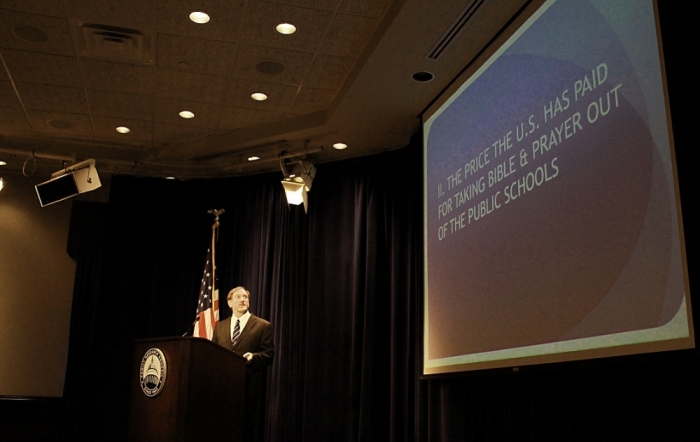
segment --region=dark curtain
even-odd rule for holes
[[[242,178],[183,182],[115,176],[106,217],[103,247],[85,252],[78,260],[66,396],[75,435],[98,434],[107,441],[125,439],[133,339],[182,334],[192,322],[213,219],[206,210],[224,208],[217,248],[217,264],[222,300],[230,288],[243,284],[252,291],[251,312],[270,320],[275,328],[276,357],[269,372],[267,414],[264,426],[268,440],[413,440],[414,406],[417,364],[415,354],[417,303],[421,274],[420,239],[421,213],[421,157],[419,140],[411,147],[382,155],[321,165],[311,191],[309,213],[305,214],[302,207],[288,207],[280,182],[282,172]],[[230,309],[222,302],[221,318],[231,315]]]

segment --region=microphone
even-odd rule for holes
[[[187,330],[183,333],[181,337],[185,337],[188,333],[195,325],[199,320],[200,318],[198,315],[196,318]]]

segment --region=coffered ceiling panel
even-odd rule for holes
[[[2,54],[13,81],[20,82],[30,82],[51,85],[81,87],[81,78],[76,58],[73,57],[45,54],[34,52],[11,50],[2,50]]]
[[[22,99],[24,106],[28,109],[64,112],[82,114],[88,115],[88,109],[83,88],[77,88],[31,83],[17,82],[15,84],[18,92]]]
[[[243,34],[242,41],[249,44],[305,52],[315,53],[326,35],[334,17],[333,12],[302,8],[257,1],[251,1]],[[277,32],[275,27],[281,23],[290,23],[296,26],[297,32],[290,35],[284,35]]]
[[[96,138],[101,140],[105,140],[111,143],[122,142],[126,145],[149,145],[153,142],[153,125],[152,121],[132,120],[121,118],[92,116],[92,120]],[[119,126],[129,127],[130,132],[125,134],[120,133],[114,130]]]
[[[232,83],[227,93],[225,103],[227,105],[262,111],[275,112],[287,112],[291,107],[296,97],[298,88],[295,86],[244,80],[239,80]],[[263,101],[256,101],[251,98],[251,92],[264,92],[269,98]]]
[[[305,88],[300,91],[291,110],[292,113],[297,114],[305,114],[326,109],[330,104],[334,96],[334,91],[325,89],[319,89]]]
[[[162,69],[156,71],[156,86],[155,94],[160,97],[177,98],[185,100],[199,101],[209,103],[221,103],[224,95],[226,83],[226,77],[203,74]]]
[[[268,0],[272,3],[282,4],[299,7],[323,10],[333,12],[337,10],[343,0]]]
[[[342,84],[355,61],[354,59],[320,54],[315,57],[312,65],[304,81],[304,87],[331,89],[337,90]]]
[[[361,53],[378,24],[378,19],[342,14],[335,15],[335,17],[319,51],[323,54],[357,58]]]
[[[305,156],[312,162],[323,162],[402,147],[419,126],[420,112],[443,90],[519,10],[525,0],[501,0],[483,3],[477,17],[451,44],[441,61],[427,60],[426,54],[471,0],[0,0],[0,160],[9,162],[5,169],[21,170],[24,155],[36,155],[39,167],[56,168],[55,156],[75,157],[78,161],[93,157],[102,173],[129,173],[161,177],[176,172],[181,179],[255,173],[277,169],[279,154]],[[431,71],[436,79],[420,85],[410,78],[415,71]],[[209,14],[209,23],[194,23],[189,17],[195,10]],[[295,25],[296,33],[282,34],[275,27],[285,23]],[[336,151],[330,147],[337,142],[347,143],[349,149]],[[265,93],[267,100],[254,101],[252,93]],[[262,157],[259,163],[247,163],[251,154]],[[182,118],[181,111],[191,111],[193,118]]]
[[[157,48],[157,59],[156,64],[158,68],[169,69],[223,76],[227,75],[231,72],[234,62],[237,44],[233,43],[162,34],[158,37]]]
[[[247,18],[245,11],[248,3],[243,0],[158,0],[157,24],[159,33],[183,36],[218,41],[239,42],[241,26]],[[189,18],[189,14],[196,11],[206,12],[211,18],[211,22],[204,24],[193,23]]]
[[[28,113],[31,124],[35,132],[48,135],[55,134],[59,134],[63,136],[67,134],[74,138],[85,139],[93,139],[94,135],[89,115],[72,114],[57,112],[34,110],[29,110]]]
[[[58,17],[66,17],[65,11],[65,7],[62,1],[31,0],[0,0],[0,8],[6,10],[2,12],[4,13],[8,11],[20,11],[43,15]]]
[[[257,124],[269,122],[282,119],[284,116],[283,114],[256,109],[249,109],[231,106],[223,106],[219,127],[221,130],[231,130],[240,129],[249,126],[253,126]]]
[[[192,138],[198,138],[217,133],[217,131],[212,129],[181,125],[182,124],[171,124],[156,122],[154,124],[154,140],[157,145],[165,145],[174,143],[183,139]]]
[[[11,82],[7,81],[0,81],[0,107],[21,107],[18,97],[13,88]]]
[[[216,129],[219,127],[219,121],[221,113],[221,106],[217,104],[203,103],[204,102],[179,100],[159,97],[156,97],[154,117],[155,121],[176,125],[180,125]],[[184,110],[194,113],[194,118],[182,118],[178,113]]]
[[[350,14],[360,15],[368,17],[379,18],[383,15],[388,7],[391,3],[391,0],[344,0],[340,8],[339,12]]]
[[[153,104],[154,98],[150,95],[142,95],[100,90],[95,90],[87,89],[86,92],[92,115],[97,116],[117,117],[129,120],[140,120],[151,121],[153,117]]]
[[[0,130],[6,133],[27,132],[27,135],[31,134],[31,128],[28,121],[23,112],[22,109],[14,108],[0,107]]]
[[[67,17],[75,22],[107,25],[115,27],[129,28],[141,31],[154,29],[156,23],[160,17],[156,0],[121,0],[117,1],[107,0],[56,0],[55,3],[63,3]],[[45,4],[50,2],[44,0]]]
[[[153,93],[154,73],[152,68],[148,67],[123,63],[118,63],[81,58],[81,65],[84,77],[83,82],[85,88],[90,89],[113,91],[145,95],[150,95]]]
[[[7,48],[53,54],[71,56],[75,54],[73,42],[71,36],[68,19],[10,11],[4,11],[0,16],[0,45]]]
[[[314,53],[293,51],[252,45],[241,45],[236,60],[236,64],[232,73],[232,78],[245,79],[270,83],[276,83],[288,85],[300,85],[308,74],[314,57]]]

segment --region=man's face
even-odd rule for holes
[[[249,308],[249,299],[248,295],[246,291],[242,289],[237,289],[239,290],[234,291],[231,298],[228,303],[234,314],[239,317],[247,312]]]

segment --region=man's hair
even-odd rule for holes
[[[234,292],[240,289],[241,289],[247,293],[249,300],[250,298],[250,292],[242,286],[238,286],[230,290],[227,296],[227,301],[231,300],[233,297]]]

